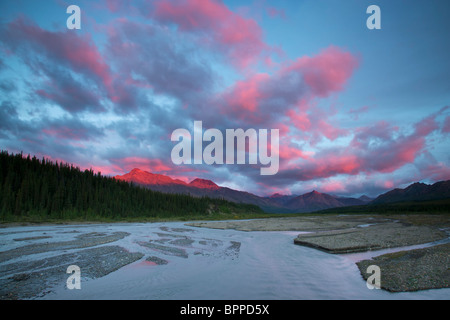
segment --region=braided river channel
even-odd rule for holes
[[[337,299],[449,299],[450,289],[441,289],[395,293],[368,288],[355,262],[377,253],[359,254],[332,254],[294,244],[293,240],[301,232],[297,231],[270,232],[256,231],[249,232],[191,227],[182,222],[149,223],[19,226],[0,229],[0,281],[2,298],[37,299],[81,299],[198,300],[280,300]],[[72,265],[79,267],[79,288],[69,289],[68,279],[74,274],[67,273],[67,268]]]

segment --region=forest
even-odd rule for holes
[[[208,217],[215,214],[223,213],[232,215],[262,213],[259,207],[252,205],[235,203],[220,199],[198,198],[187,195],[168,194],[157,192],[103,175],[99,172],[95,173],[92,169],[84,171],[72,164],[53,162],[45,158],[41,159],[20,153],[12,154],[6,151],[1,151],[0,158],[0,221],[23,221],[34,220],[38,221],[55,220],[99,220],[130,220],[144,218]]]

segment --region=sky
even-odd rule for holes
[[[210,179],[219,185],[264,196],[275,193],[302,194],[314,190],[340,196],[376,195],[417,182],[431,183],[450,179],[450,36],[450,2],[446,0],[344,0],[249,0],[106,0],[94,1],[72,0],[0,0],[0,149],[34,155],[68,163],[111,176],[124,174],[135,168],[166,175],[188,182],[196,178]],[[279,129],[279,171],[274,175],[260,175],[260,165],[240,164],[174,164],[170,154],[176,143],[170,139],[175,129],[183,128],[193,133],[194,121],[202,121],[204,129]],[[66,22],[70,16],[66,11],[69,5],[78,5],[81,13],[81,29],[68,29]],[[381,29],[368,29],[366,22],[372,14],[366,12],[369,5],[378,5],[381,13]]]

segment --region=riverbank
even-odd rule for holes
[[[207,222],[189,223],[193,226],[220,229],[234,229],[242,231],[296,231],[303,232],[294,239],[294,244],[315,248],[333,254],[340,254],[371,251],[389,248],[396,248],[424,244],[447,239],[450,228],[450,215],[322,215],[273,219],[265,219],[241,221]],[[420,251],[409,250],[402,253],[383,255],[374,259],[357,262],[362,275],[367,280],[367,266],[374,264],[380,266],[382,274],[381,288],[394,292],[414,291],[418,290],[444,288],[449,288],[450,248],[449,244]]]

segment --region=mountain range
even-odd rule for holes
[[[415,183],[404,189],[395,189],[379,196],[375,199],[364,196],[357,198],[336,197],[331,195],[314,191],[301,195],[282,195],[277,193],[267,197],[261,197],[248,192],[235,190],[227,187],[222,187],[210,180],[200,179],[195,179],[189,183],[164,175],[147,172],[136,168],[127,174],[115,176],[115,179],[137,184],[149,189],[166,193],[188,194],[195,197],[201,197],[206,196],[212,198],[219,198],[239,203],[245,203],[257,205],[266,212],[273,213],[301,213],[312,212],[332,208],[351,206],[377,204],[383,204],[406,201],[417,201],[434,200],[450,198],[450,180],[438,182],[432,185],[428,185],[423,183]]]
[[[402,202],[415,201],[423,201],[438,200],[450,198],[450,180],[437,182],[431,185],[426,184],[417,182],[412,184],[404,189],[395,189],[388,192],[379,196],[370,203],[375,204],[382,204]]]

